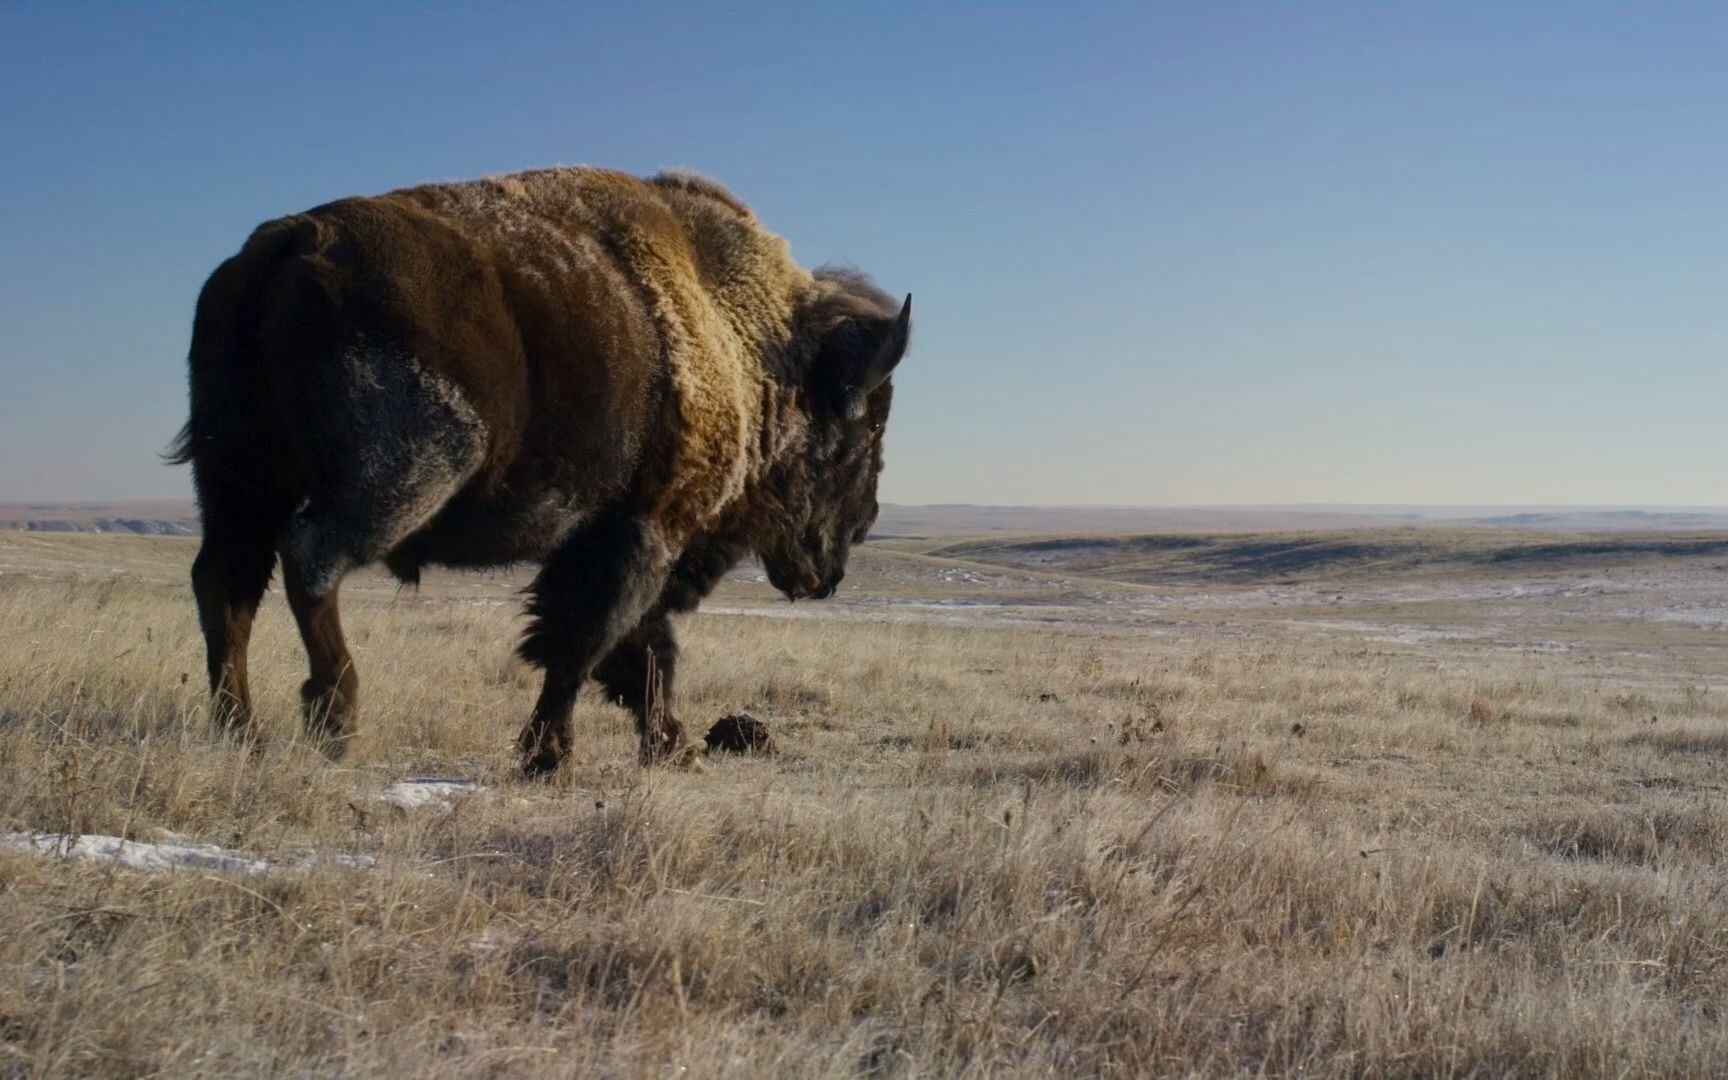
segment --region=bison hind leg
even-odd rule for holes
[[[337,599],[340,581],[356,567],[384,560],[395,573],[411,566],[412,579],[418,580],[418,562],[405,553],[392,560],[392,553],[434,516],[476,473],[485,457],[485,428],[457,390],[408,359],[353,353],[344,356],[346,375],[321,435],[323,467],[315,489],[287,526],[281,548],[285,588],[307,652],[311,674],[301,690],[307,732],[333,757],[340,757],[355,731],[359,680],[341,630]]]
[[[226,515],[206,496],[204,540],[192,567],[192,579],[202,633],[205,638],[212,718],[219,728],[249,737],[254,734],[252,705],[247,676],[247,651],[254,618],[274,567],[273,533],[278,519]]]

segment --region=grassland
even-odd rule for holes
[[[433,576],[418,594],[363,575],[344,590],[365,690],[364,733],[339,767],[297,742],[293,712],[302,663],[280,597],[267,599],[252,663],[267,738],[254,753],[213,739],[206,724],[199,644],[184,576],[196,543],[172,538],[0,535],[0,834],[95,834],[210,844],[272,861],[272,872],[133,872],[110,862],[0,853],[0,1076],[278,1074],[822,1076],[981,1075],[1707,1075],[1728,1072],[1728,685],[1728,558],[1709,536],[1591,537],[1384,531],[1220,537],[1182,544],[902,540],[864,548],[836,602],[788,607],[743,574],[686,624],[680,712],[690,729],[742,708],[770,724],[778,756],[706,759],[696,770],[637,770],[627,717],[594,700],[578,712],[589,741],[555,784],[517,782],[508,748],[533,692],[531,673],[510,657],[521,575]],[[479,781],[456,801],[405,812],[377,801],[389,783],[426,774]]]

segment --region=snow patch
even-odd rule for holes
[[[414,778],[390,784],[378,797],[379,801],[403,810],[412,810],[435,806],[449,806],[462,796],[479,790],[481,786],[477,782],[459,779],[435,778]]]
[[[310,870],[326,864],[348,869],[365,869],[375,864],[370,856],[343,854],[314,854],[291,863],[274,863],[258,856],[214,845],[179,842],[153,843],[97,834],[9,833],[0,835],[0,851],[45,855],[63,859],[113,864],[125,869],[145,872],[202,871],[257,876],[280,870]]]

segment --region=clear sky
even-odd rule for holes
[[[0,501],[180,496],[190,485],[155,457],[184,417],[184,351],[200,282],[262,220],[347,194],[558,163],[693,167],[730,183],[809,265],[844,260],[917,297],[914,352],[901,369],[882,495],[889,502],[1157,504],[1268,502],[1728,504],[1728,4],[1327,2],[1284,3],[663,5],[659,4],[5,4],[0,25]]]

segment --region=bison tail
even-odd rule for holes
[[[305,244],[311,229],[304,219],[287,218],[262,225],[239,252],[218,267],[205,284],[197,304],[188,361],[190,408],[188,419],[161,456],[170,465],[192,464],[199,487],[216,474],[228,473],[268,452],[270,407],[259,333],[276,270]]]
[[[198,437],[197,433],[200,428],[208,428],[210,424],[196,425],[190,416],[177,432],[160,456],[165,465],[180,466],[190,464],[195,456],[195,447]]]
[[[193,425],[190,418],[179,430],[161,456],[166,465],[177,466],[189,464],[193,458],[192,448],[194,441]]]

